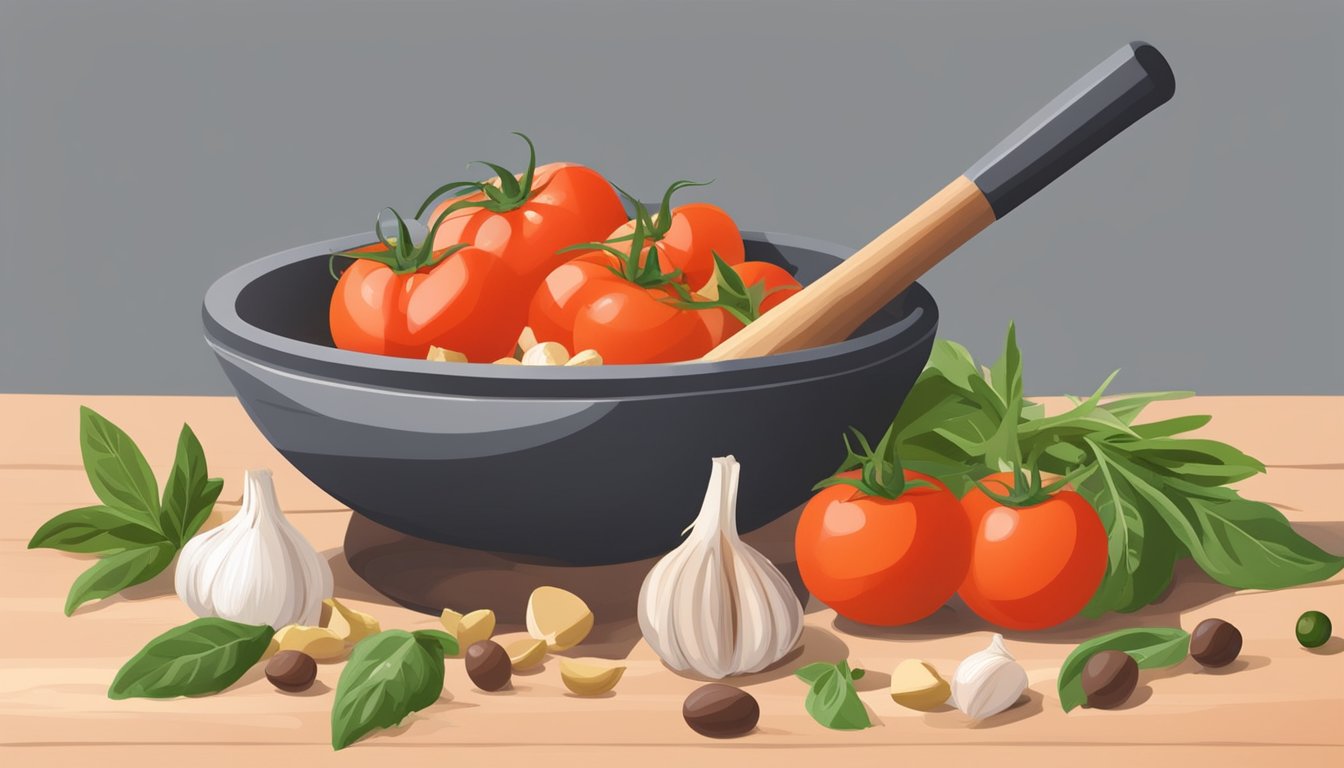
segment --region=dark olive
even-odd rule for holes
[[[316,661],[310,656],[299,651],[288,650],[276,653],[266,665],[265,672],[267,679],[278,689],[290,692],[301,692],[311,687],[316,678],[317,668]]]
[[[748,693],[732,686],[716,683],[704,685],[692,692],[683,703],[683,716],[687,724],[698,733],[712,738],[727,738],[747,734],[755,728],[760,714],[758,702]]]
[[[505,649],[493,640],[485,640],[474,643],[467,648],[465,656],[465,669],[472,682],[484,691],[498,691],[508,686],[511,680],[511,662]]]
[[[1221,619],[1206,619],[1199,623],[1191,634],[1190,643],[1190,656],[1203,666],[1213,668],[1226,666],[1236,659],[1241,651],[1243,640],[1241,633],[1234,625]]]
[[[1086,663],[1081,674],[1081,683],[1086,695],[1086,705],[1091,708],[1110,709],[1120,706],[1129,699],[1137,684],[1138,678],[1138,665],[1134,658],[1125,652],[1114,650],[1105,650],[1093,654]]]

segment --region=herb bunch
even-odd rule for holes
[[[1065,476],[1097,511],[1108,533],[1109,547],[1106,576],[1082,615],[1134,611],[1155,601],[1169,585],[1176,561],[1191,557],[1210,577],[1232,588],[1277,589],[1327,579],[1344,568],[1344,558],[1325,552],[1296,533],[1281,512],[1266,503],[1244,499],[1230,485],[1266,470],[1262,463],[1226,443],[1182,436],[1207,424],[1211,417],[1197,414],[1139,424],[1138,417],[1149,403],[1191,397],[1193,392],[1152,392],[1103,398],[1115,372],[1088,398],[1070,398],[1073,406],[1063,414],[1047,415],[1043,406],[1023,398],[1022,360],[1014,329],[1010,324],[1002,357],[989,368],[979,368],[965,347],[948,341],[936,341],[930,360],[890,428],[904,466],[939,477],[960,495],[992,472],[1021,469],[1024,455],[1033,470]]]

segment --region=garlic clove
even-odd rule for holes
[[[951,683],[951,698],[955,706],[973,719],[981,719],[995,715],[1015,705],[1027,687],[1027,676],[1025,670],[1006,649],[1002,635],[996,633],[992,637],[987,648],[969,656],[958,665]]]
[[[220,526],[192,537],[180,554],[174,580],[177,594],[198,617],[215,616],[245,624],[281,627],[291,624],[315,625],[320,621],[322,601],[331,595],[333,582],[329,564],[282,514],[269,470],[250,470],[245,473],[242,507],[235,516]]]
[[[345,641],[331,629],[314,626],[290,625],[278,630],[271,641],[275,652],[288,651],[297,651],[305,654],[317,661],[335,661],[345,656],[347,648]]]
[[[658,656],[673,670],[694,672],[715,679],[759,671],[779,661],[795,647],[802,632],[803,607],[785,578],[766,557],[740,540],[736,526],[736,502],[740,467],[731,456],[713,460],[710,480],[702,507],[684,542],[655,565],[642,584],[637,612],[643,636]]]
[[[950,684],[942,678],[934,667],[926,662],[914,659],[908,659],[901,662],[891,674],[890,695],[894,701],[908,708],[924,711],[933,710],[946,703],[950,695]]]
[[[604,694],[612,690],[620,680],[626,668],[624,665],[615,665],[601,661],[577,660],[562,658],[560,664],[562,682],[573,693],[580,696],[595,696]]]
[[[585,639],[594,625],[594,616],[585,602],[571,592],[555,587],[545,586],[536,588],[530,595],[526,611],[526,622],[528,631],[531,636],[546,643],[549,651],[561,651],[574,647]]]
[[[529,637],[514,641],[504,648],[510,660],[513,671],[527,670],[540,664],[545,658],[547,651],[547,645],[545,641]]]
[[[474,643],[490,639],[494,632],[496,624],[496,618],[493,610],[481,609],[465,614],[458,623],[456,636],[462,653]]]
[[[333,598],[323,601],[323,615],[330,613],[326,621],[320,625],[332,631],[346,643],[354,644],[365,638],[381,632],[380,622],[369,614],[351,608]]]

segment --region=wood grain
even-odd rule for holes
[[[926,714],[900,708],[885,693],[889,672],[901,658],[921,657],[949,675],[960,658],[984,646],[991,630],[955,604],[919,624],[891,630],[854,626],[821,606],[809,605],[802,651],[780,667],[738,681],[762,704],[761,730],[741,740],[711,743],[690,731],[680,719],[680,700],[701,683],[664,669],[634,628],[597,617],[604,642],[565,654],[623,655],[630,669],[611,697],[582,700],[565,694],[554,658],[533,674],[517,676],[513,690],[489,695],[472,687],[459,661],[449,661],[443,699],[397,728],[372,737],[335,757],[349,764],[439,765],[466,756],[493,764],[675,764],[778,765],[824,761],[928,760],[948,763],[1132,765],[1137,762],[1220,761],[1230,765],[1294,760],[1328,765],[1344,755],[1344,637],[1315,652],[1299,648],[1292,634],[1296,615],[1307,609],[1324,610],[1344,625],[1344,579],[1278,592],[1229,591],[1185,564],[1169,597],[1142,611],[1030,634],[1009,633],[1007,643],[1029,672],[1028,701],[977,726],[953,711]],[[200,434],[213,473],[227,480],[222,499],[237,500],[242,469],[262,465],[274,468],[279,496],[295,525],[332,561],[339,596],[382,619],[384,627],[434,627],[437,620],[390,604],[345,567],[339,546],[350,514],[282,462],[231,398],[145,398],[0,396],[0,417],[12,439],[0,441],[0,574],[0,752],[8,765],[97,765],[299,763],[330,760],[328,714],[341,663],[321,665],[318,686],[306,695],[279,694],[255,669],[231,689],[216,696],[165,701],[107,700],[106,688],[117,668],[151,637],[192,617],[173,593],[169,575],[63,617],[64,592],[89,559],[25,547],[28,537],[48,516],[95,500],[78,465],[77,406],[85,402],[125,428],[144,449],[162,482],[182,420]],[[1200,398],[1152,406],[1152,418],[1188,413],[1216,414],[1203,434],[1233,443],[1270,464],[1269,472],[1243,484],[1248,494],[1278,505],[1306,536],[1335,551],[1344,550],[1344,516],[1336,497],[1344,476],[1344,455],[1338,440],[1344,398]],[[1203,671],[1192,663],[1143,674],[1131,707],[1117,711],[1061,711],[1054,690],[1059,663],[1077,642],[1100,632],[1136,625],[1192,626],[1214,615],[1236,623],[1246,636],[1242,658],[1223,673]],[[812,722],[801,707],[805,687],[790,672],[805,662],[846,658],[870,671],[859,694],[881,726],[857,733],[829,732]],[[221,517],[237,508],[221,504]]]
[[[703,359],[712,361],[753,357],[814,347],[844,340],[866,320],[912,284],[930,268],[996,220],[992,208],[975,184],[960,176],[912,212],[849,257],[845,261],[705,355]]]

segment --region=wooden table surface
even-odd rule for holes
[[[680,719],[681,700],[701,682],[676,676],[661,665],[630,623],[606,629],[601,647],[571,653],[626,657],[630,668],[613,696],[584,700],[565,693],[553,658],[534,674],[516,676],[513,691],[486,694],[471,686],[459,660],[449,660],[442,700],[403,723],[334,755],[329,747],[329,713],[341,663],[321,666],[315,688],[300,696],[279,693],[255,669],[222,694],[195,699],[111,701],[105,692],[116,670],[150,638],[193,617],[173,593],[170,573],[64,617],[61,606],[70,583],[88,564],[88,557],[25,548],[38,525],[62,510],[96,502],[78,459],[78,405],[87,403],[125,429],[141,446],[162,483],[182,421],[190,422],[205,447],[211,473],[226,480],[216,517],[236,512],[244,468],[272,467],[282,505],[297,526],[332,561],[337,596],[379,618],[385,628],[433,627],[437,620],[390,604],[350,571],[339,550],[350,513],[299,475],[268,445],[233,398],[0,396],[0,500],[0,564],[0,747],[5,765],[231,765],[241,760],[302,766],[329,759],[343,764],[474,765],[668,764],[801,765],[825,760],[1008,764],[1173,764],[1198,759],[1228,764],[1339,764],[1344,744],[1344,579],[1279,592],[1229,591],[1183,564],[1175,587],[1163,601],[1135,614],[1073,622],[1043,633],[1008,634],[1007,645],[1029,671],[1028,702],[976,725],[954,710],[927,714],[901,708],[888,697],[889,672],[901,658],[922,657],[949,676],[958,660],[985,645],[991,630],[952,606],[916,626],[887,630],[858,627],[815,605],[809,607],[801,653],[791,662],[740,681],[761,703],[760,729],[746,738],[719,743],[696,736]],[[1205,397],[1151,406],[1149,419],[1193,412],[1215,415],[1201,435],[1230,442],[1266,462],[1270,471],[1241,484],[1246,495],[1273,503],[1309,538],[1332,552],[1344,552],[1344,397]],[[1137,625],[1192,627],[1213,615],[1234,622],[1246,636],[1242,657],[1225,671],[1205,671],[1189,660],[1171,669],[1145,672],[1129,705],[1122,710],[1061,712],[1054,687],[1059,664],[1076,643],[1101,632]],[[790,671],[805,662],[843,658],[868,670],[859,694],[880,726],[861,732],[829,732],[811,721],[802,707],[805,687]],[[1331,613],[1338,630],[1326,647],[1308,652],[1294,638],[1294,619],[1307,608]]]

